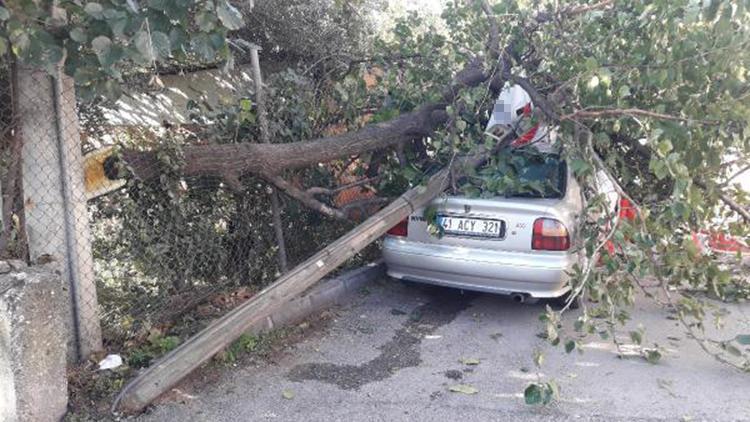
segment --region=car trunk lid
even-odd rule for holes
[[[460,246],[468,248],[477,248],[513,251],[532,251],[531,247],[534,221],[538,218],[546,217],[555,218],[559,214],[554,211],[563,203],[560,199],[498,198],[483,199],[458,196],[451,196],[434,200],[428,207],[418,210],[410,216],[408,224],[408,240],[426,243]],[[452,218],[453,230],[439,229],[436,223],[446,217]],[[499,233],[494,233],[492,225],[496,222],[500,224]],[[488,228],[487,233],[476,233],[483,228]],[[428,224],[427,218],[433,219],[434,224]],[[425,208],[431,211],[425,214]]]

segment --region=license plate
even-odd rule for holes
[[[473,218],[469,218],[448,216],[438,216],[438,221],[447,235],[472,236],[482,237],[499,238],[503,237],[504,233],[504,223],[500,220]]]

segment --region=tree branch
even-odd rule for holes
[[[492,61],[496,61],[501,53],[499,49],[499,25],[487,0],[476,0],[487,18],[489,25],[489,36],[487,42],[487,50],[490,52]]]
[[[741,216],[742,216],[746,223],[750,223],[750,211],[738,203],[732,198],[722,191],[719,191],[718,194],[719,197],[728,207]],[[695,179],[693,181],[697,186],[706,191],[710,188],[703,182],[699,180]]]
[[[567,9],[563,12],[563,15],[570,17],[578,15],[592,11],[599,10],[606,8],[611,5],[614,4],[614,0],[603,0],[603,1],[589,5],[584,5],[572,6]]]
[[[306,192],[311,195],[316,195],[318,194],[330,196],[334,195],[348,189],[367,184],[371,183],[380,179],[383,176],[375,176],[373,177],[367,178],[351,183],[337,187],[333,189],[320,187],[312,187],[307,189]]]
[[[717,125],[721,122],[714,120],[703,120],[687,118],[635,108],[622,109],[614,108],[607,108],[596,110],[577,110],[572,113],[560,116],[559,121],[572,120],[580,118],[595,118],[608,117],[635,116],[648,117],[663,120],[678,121],[690,123],[699,123],[705,125]]]
[[[541,94],[538,91],[532,84],[528,78],[513,75],[509,75],[509,78],[523,88],[529,95],[535,107],[539,108],[551,122],[558,123],[561,119],[552,104]]]
[[[261,175],[264,179],[273,184],[278,188],[291,197],[299,201],[308,207],[330,217],[342,220],[346,220],[347,218],[346,214],[340,210],[329,206],[318,200],[311,194],[302,190],[291,184],[278,175]]]

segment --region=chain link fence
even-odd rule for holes
[[[162,116],[130,110],[130,119],[123,119],[128,107],[104,102],[84,103],[77,99],[72,78],[52,78],[46,70],[16,68],[5,59],[0,70],[0,106],[2,214],[1,256],[35,263],[56,260],[69,284],[71,307],[72,356],[81,359],[101,350],[122,353],[131,367],[147,366],[152,359],[207,324],[212,319],[244,301],[280,275],[269,185],[251,176],[241,178],[241,189],[227,187],[223,181],[207,177],[184,178],[180,174],[183,148],[203,143],[214,125],[190,120],[184,106],[175,105]],[[289,262],[292,266],[348,230],[349,224],[327,219],[282,196],[282,225]],[[148,177],[137,177],[123,156],[135,152],[150,155]],[[204,101],[207,90],[192,92],[184,103]],[[302,172],[296,176],[303,184],[316,174]],[[372,258],[372,250],[360,257],[359,262]]]

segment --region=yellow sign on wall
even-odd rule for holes
[[[122,179],[117,179],[113,180],[108,178],[105,172],[105,163],[108,158],[112,156],[114,149],[113,147],[107,147],[89,153],[84,156],[84,180],[87,199],[91,199],[114,191],[125,185],[126,181]]]

